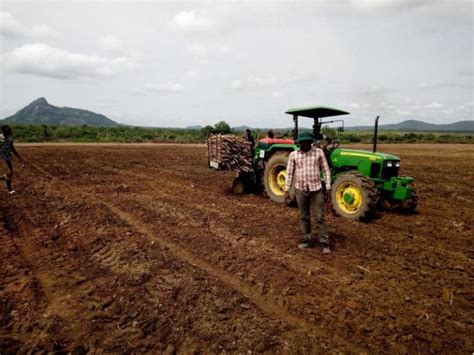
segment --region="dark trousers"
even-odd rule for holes
[[[12,162],[8,160],[4,160],[8,169],[5,175],[4,176],[0,176],[0,180],[6,180],[8,190],[11,191],[13,190],[12,186],[13,168]],[[1,159],[0,161],[1,163]]]
[[[303,191],[296,189],[295,192],[300,215],[300,221],[303,238],[308,241],[312,241],[311,232],[311,208],[316,214],[316,220],[318,231],[319,242],[325,245],[329,244],[329,236],[326,229],[324,214],[324,193],[322,189],[317,191]]]

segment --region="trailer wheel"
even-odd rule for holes
[[[233,181],[232,188],[232,192],[237,195],[241,195],[245,193],[255,192],[256,188],[252,174],[248,173],[238,173],[234,179]]]
[[[287,174],[286,169],[288,162],[289,152],[278,152],[273,155],[266,164],[263,179],[265,191],[271,200],[280,203],[285,203],[284,197]],[[290,189],[290,201],[289,205],[294,205],[296,200],[295,195],[294,180],[292,186]]]
[[[244,179],[240,177],[236,177],[233,182],[232,187],[232,192],[237,195],[241,195],[245,193],[246,187]]]
[[[378,192],[373,182],[363,175],[356,173],[347,173],[341,175],[337,178],[332,186],[331,193],[331,201],[332,207],[336,215],[353,220],[369,221],[375,216],[378,197]]]

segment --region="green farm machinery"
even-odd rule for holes
[[[414,211],[417,206],[417,192],[414,184],[414,178],[405,176],[399,176],[400,160],[397,156],[376,151],[377,138],[378,116],[376,119],[372,151],[341,148],[339,143],[323,136],[320,130],[323,124],[342,122],[339,130],[344,131],[344,120],[326,118],[350,114],[344,111],[327,107],[314,106],[301,108],[289,109],[286,113],[292,115],[294,124],[292,139],[285,139],[265,138],[258,141],[253,152],[253,172],[238,173],[233,186],[237,192],[262,187],[270,199],[279,203],[285,203],[284,195],[286,180],[286,169],[289,153],[300,148],[295,144],[299,129],[299,117],[305,117],[313,119],[313,134],[320,143],[319,147],[324,150],[331,172],[331,204],[334,211],[338,216],[354,220],[363,220],[367,221],[373,218],[378,207],[391,208],[397,208],[407,211]],[[209,166],[218,168],[218,164],[209,159]],[[294,204],[294,187],[291,188],[290,197]]]

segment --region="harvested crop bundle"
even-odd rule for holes
[[[222,135],[211,135],[208,139],[207,143],[208,149],[208,158],[210,167],[221,170],[229,170],[239,172],[253,172],[252,159],[251,143],[244,138],[231,135]]]

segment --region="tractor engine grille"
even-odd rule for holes
[[[373,163],[371,164],[370,177],[373,178],[377,178],[379,176],[381,165],[380,163]]]
[[[382,172],[382,179],[389,179],[392,177],[397,177],[399,172],[399,167],[394,166],[390,167],[384,166]]]

